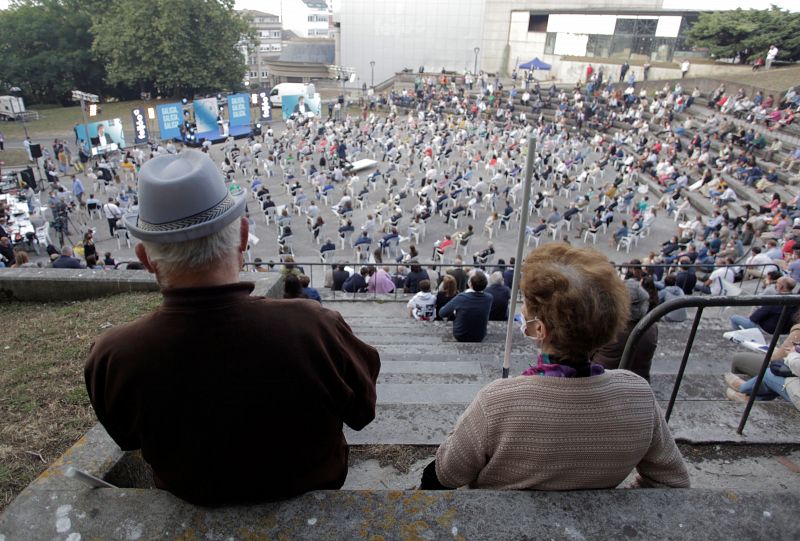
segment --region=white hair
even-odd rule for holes
[[[240,241],[240,230],[241,224],[240,219],[236,219],[221,230],[211,235],[188,241],[172,243],[156,243],[142,241],[149,261],[158,267],[159,272],[167,275],[190,269],[196,270],[229,257],[238,252]]]
[[[502,272],[498,271],[494,271],[496,272],[491,273],[488,280],[490,285],[502,284],[504,281]]]

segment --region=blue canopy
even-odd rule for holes
[[[537,57],[536,57],[528,62],[519,65],[519,68],[529,70],[550,70],[552,66],[542,61]]]

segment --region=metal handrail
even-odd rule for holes
[[[657,306],[640,320],[630,333],[618,368],[627,369],[640,339],[647,330],[664,316],[675,310],[683,308],[697,308],[697,309],[665,415],[666,420],[669,421],[683,377],[696,334],[704,309],[708,307],[751,306],[783,306],[775,330],[783,329],[787,320],[789,307],[800,306],[800,295],[770,295],[768,296],[750,296],[728,297],[721,296],[705,297],[682,297],[671,300]],[[757,377],[753,392],[751,393],[737,429],[737,434],[742,434],[756,397],[756,391],[761,385],[781,333],[776,332],[772,337]]]
[[[743,264],[707,265],[700,263],[681,264],[676,262],[669,264],[645,264],[615,263],[614,267],[620,271],[637,268],[642,269],[660,268],[666,271],[671,269],[694,268],[706,268],[712,271],[721,268],[753,268],[760,269],[760,275],[755,283],[754,294],[758,292],[763,278],[767,273],[766,267],[781,267],[776,263],[752,264]],[[409,262],[386,261],[382,263],[354,262],[341,261],[296,261],[290,264],[297,266],[310,267],[312,271],[310,275],[312,286],[314,282],[313,269],[317,267],[330,267],[334,265],[341,265],[355,268],[372,265],[376,267],[389,266],[409,266]],[[514,267],[509,264],[499,264],[491,262],[483,264],[467,263],[460,264],[417,260],[420,266],[424,267],[471,268],[476,267],[481,268],[488,267],[505,270]],[[273,265],[279,267],[285,264],[280,261],[263,261],[259,263],[263,266]],[[248,261],[244,265],[255,270],[256,262]]]

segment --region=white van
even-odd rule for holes
[[[282,103],[282,97],[288,95],[306,95],[308,90],[308,85],[301,83],[281,83],[272,88],[269,95],[270,102],[273,107],[280,107]]]

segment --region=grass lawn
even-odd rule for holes
[[[130,321],[151,310],[161,302],[161,296],[155,293],[121,295],[86,301],[43,304],[0,302],[0,325],[4,330],[3,344],[0,348],[0,512],[4,509],[14,497],[97,421],[84,386],[83,367],[91,343],[104,329]]]

